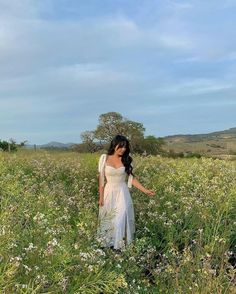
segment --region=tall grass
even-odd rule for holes
[[[0,293],[175,293],[235,293],[236,275],[234,256],[236,252],[236,163],[210,158],[172,159],[134,156],[134,172],[140,182],[145,186],[156,191],[157,196],[149,198],[134,187],[130,190],[134,202],[136,223],[135,241],[119,254],[109,249],[101,249],[96,238],[98,207],[98,190],[97,173],[98,155],[80,154],[69,152],[27,152],[12,154],[0,153]]]

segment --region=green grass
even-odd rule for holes
[[[155,190],[157,195],[151,198],[133,187],[130,191],[134,202],[136,225],[135,241],[119,254],[107,249],[101,249],[96,238],[98,207],[98,195],[97,168],[99,156],[94,154],[80,154],[71,152],[21,151],[14,154],[0,153],[0,160],[0,289],[0,293],[175,293],[235,293],[235,270],[229,261],[231,254],[236,252],[236,167],[235,162],[207,158],[171,159],[151,156],[145,157],[134,156],[134,172],[137,178],[145,187]]]

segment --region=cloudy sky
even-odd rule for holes
[[[50,141],[71,142],[81,142],[80,133],[86,130],[94,130],[98,123],[99,115],[111,111],[115,111],[132,120],[142,123],[146,129],[145,135],[165,136],[175,134],[187,134],[206,133],[236,127],[236,0],[190,0],[186,1],[170,0],[13,0],[0,0],[0,139],[6,140],[13,138],[18,142],[25,140],[32,144],[42,144]]]

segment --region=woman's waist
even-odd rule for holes
[[[121,180],[113,181],[115,180],[109,181],[109,179],[106,183],[106,185],[110,186],[114,186],[127,185],[126,181],[125,180]]]

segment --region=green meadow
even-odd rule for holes
[[[148,197],[133,186],[130,190],[134,205],[136,222],[135,240],[120,253],[114,252],[109,248],[101,249],[96,236],[98,209],[98,164],[99,154],[80,154],[75,152],[31,151],[20,151],[12,154],[0,152],[0,293],[8,294],[17,293],[80,293],[84,294],[115,293],[204,293],[236,293],[236,162],[209,158],[180,158],[176,159],[153,156],[143,157],[139,155],[133,155],[134,173],[139,181],[147,188],[156,191],[156,196]]]

